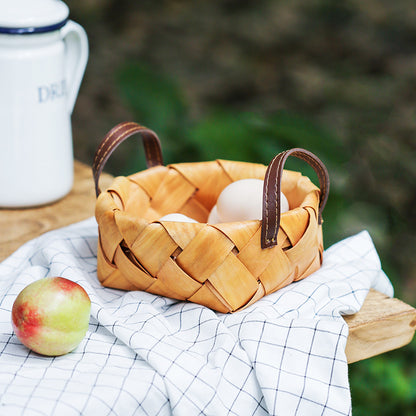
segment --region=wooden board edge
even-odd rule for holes
[[[346,354],[348,363],[352,363],[403,347],[412,341],[416,328],[416,309],[396,298],[391,298],[373,290],[368,295],[361,310],[357,314],[343,317],[349,326],[349,334],[346,347]]]

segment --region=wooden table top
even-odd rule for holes
[[[48,206],[26,209],[0,209],[0,262],[11,254],[21,245],[45,232],[58,228],[89,218],[94,215],[95,201],[95,195],[91,167],[76,161],[74,169],[74,185],[72,191],[64,198]],[[368,295],[361,310],[355,314],[345,318],[350,330],[346,348],[347,359],[350,363],[371,357],[404,346],[412,340],[416,327],[416,309],[397,299],[388,297],[372,289]],[[107,174],[102,174],[100,181],[101,188],[108,186],[113,178]]]

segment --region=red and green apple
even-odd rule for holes
[[[30,349],[42,355],[53,356],[62,355],[74,350],[85,336],[89,323],[91,300],[82,286],[68,279],[60,277],[49,277],[40,279],[30,284],[23,289],[16,298],[12,308],[12,324],[16,335],[23,344]]]

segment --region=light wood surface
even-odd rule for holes
[[[349,327],[349,335],[346,348],[346,353],[349,364],[370,357],[399,348],[411,342],[416,328],[416,310],[412,307],[398,299],[394,298],[390,298],[379,292],[371,290],[368,295],[360,311],[354,315],[346,316],[345,319]]]
[[[40,207],[25,209],[0,209],[0,261],[5,259],[24,243],[48,231],[68,225],[94,216],[95,202],[95,194],[92,176],[92,171],[90,167],[86,165],[76,161],[74,167],[74,184],[70,193],[64,198],[52,204]],[[111,176],[107,174],[102,174],[100,181],[103,187],[110,184],[112,180]]]
[[[91,168],[79,162],[75,162],[75,175],[74,186],[71,192],[63,199],[47,206],[21,210],[0,209],[0,261],[5,259],[24,243],[36,237],[45,232],[86,219],[94,215],[95,197]],[[389,298],[378,292],[371,290],[368,295],[361,310],[357,313],[345,318],[350,330],[346,348],[347,359],[350,363],[371,357],[404,346],[412,340],[416,327],[416,310],[400,300]],[[103,174],[100,181],[101,187],[104,188],[111,183],[112,177],[107,174]]]

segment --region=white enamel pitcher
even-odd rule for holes
[[[71,115],[88,59],[88,40],[84,28],[69,19],[69,8],[59,0],[0,0],[0,207],[23,207],[41,205],[60,199],[70,191],[73,183],[73,157]]]

